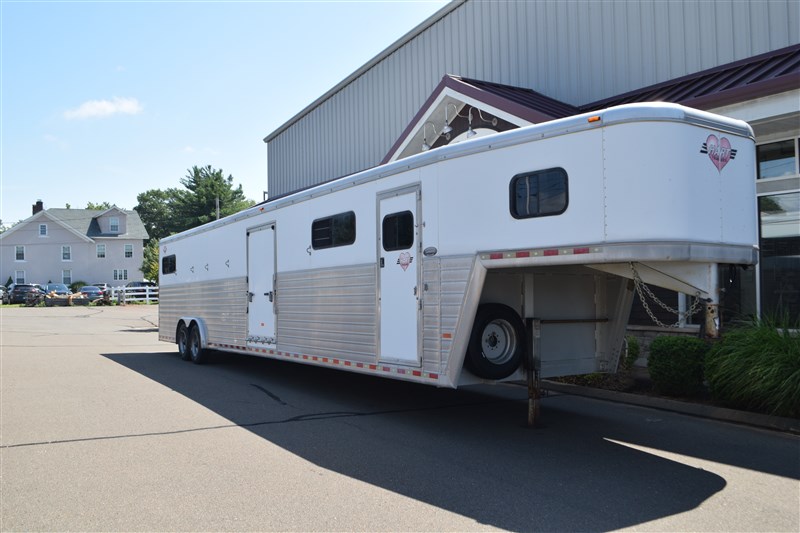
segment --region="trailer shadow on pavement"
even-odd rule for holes
[[[209,365],[199,366],[181,361],[176,353],[130,353],[104,356],[165,386],[290,452],[323,468],[473,519],[479,523],[508,530],[610,530],[634,526],[694,509],[726,487],[725,478],[691,464],[692,457],[798,479],[798,465],[787,464],[797,440],[778,441],[775,449],[749,453],[749,441],[731,433],[741,428],[668,413],[570,396],[553,396],[543,399],[542,424],[538,429],[526,428],[526,389],[513,386],[485,386],[456,390],[442,389],[309,366],[226,354],[213,354]],[[667,458],[644,448],[667,452],[686,460]]]

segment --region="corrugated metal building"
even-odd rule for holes
[[[786,306],[800,314],[800,274],[791,275],[793,257],[800,261],[800,213],[800,172],[798,168],[798,138],[800,134],[800,4],[795,0],[716,0],[595,2],[454,0],[268,136],[268,191],[272,198],[450,142],[478,132],[484,134],[628,101],[669,100],[747,120],[753,125],[760,143],[758,193],[774,212],[762,211],[762,234],[781,240],[779,244],[762,241],[762,249],[776,249],[775,262],[762,255],[760,276],[737,281],[729,290],[740,293],[740,313]],[[774,211],[776,201],[782,210],[779,217]]]

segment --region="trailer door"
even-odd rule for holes
[[[275,224],[270,224],[248,230],[247,249],[248,273],[248,330],[247,343],[249,347],[263,347],[275,345],[275,315],[274,306],[275,296],[274,285],[275,263]]]
[[[415,186],[383,194],[378,197],[378,248],[379,268],[380,360],[418,366],[419,322],[420,311],[418,242],[420,238],[419,223],[419,188]]]

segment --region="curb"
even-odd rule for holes
[[[542,380],[541,388],[548,391],[640,406],[669,411],[705,418],[791,433],[800,435],[800,420],[731,409],[662,398],[594,388]]]

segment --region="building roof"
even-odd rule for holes
[[[97,218],[109,210],[98,210],[55,208],[45,210],[49,216],[67,225],[77,232],[92,239],[100,237],[107,238],[146,240],[149,236],[137,212],[132,210],[125,210],[119,209],[120,213],[126,215],[127,219],[125,226],[127,231],[123,234],[101,233]]]
[[[454,77],[462,82],[478,90],[508,102],[534,110],[545,116],[532,117],[532,122],[537,122],[576,115],[580,113],[579,108],[547,96],[531,89],[511,86],[502,84],[461,77]]]
[[[651,101],[666,101],[703,109],[710,109],[800,88],[800,44],[791,46],[716,67],[581,106],[581,111],[591,111],[628,103]]]

